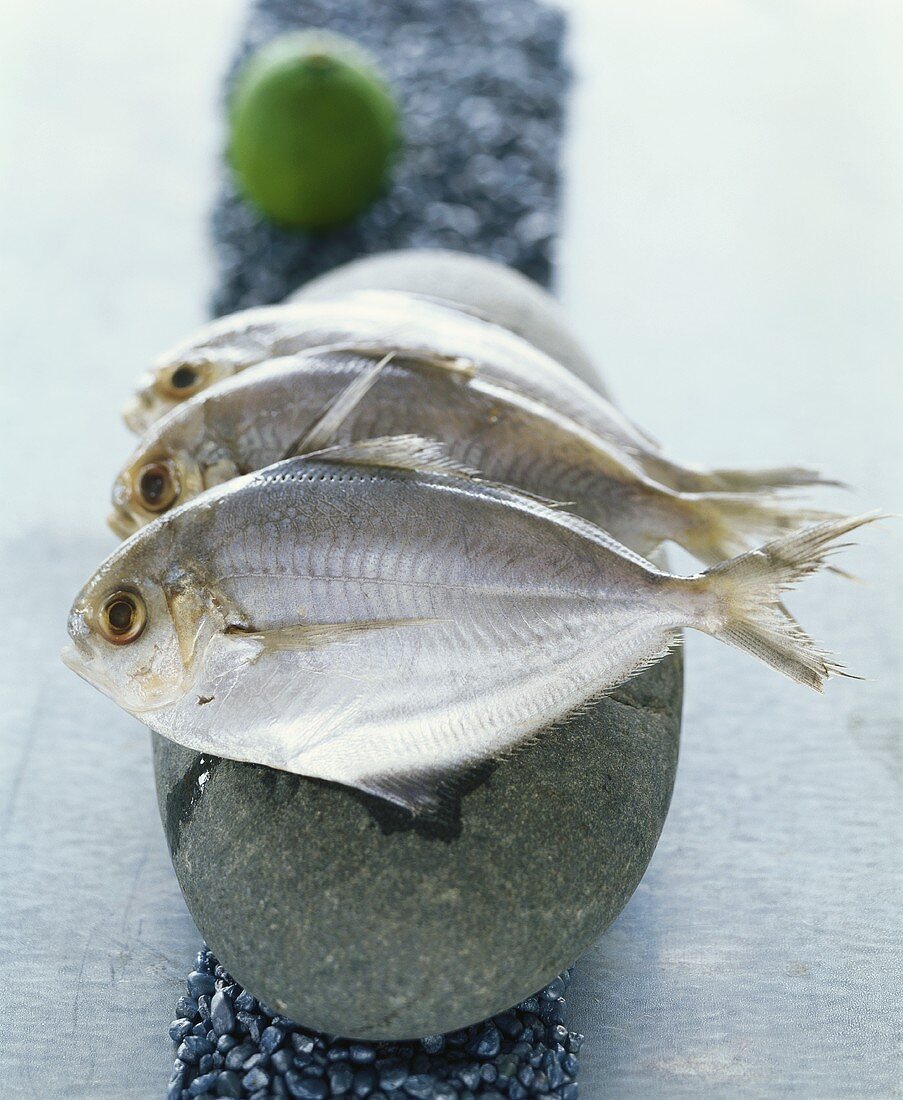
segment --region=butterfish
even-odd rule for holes
[[[515,747],[658,660],[678,642],[682,627],[693,627],[749,653],[793,679],[818,690],[843,668],[806,636],[781,603],[784,589],[821,566],[835,540],[876,517],[831,520],[782,538],[694,576],[675,576],[658,569],[584,519],[512,490],[481,482],[452,462],[438,445],[415,438],[394,438],[335,447],[280,463],[212,489],[140,529],[107,559],[79,593],[69,615],[67,664],[153,730],[192,749],[352,786],[421,813],[436,808],[442,778]]]
[[[357,353],[335,350],[270,360],[205,390],[172,410],[153,425],[114,483],[111,526],[121,537],[213,485],[265,467],[298,451],[392,435],[417,434],[442,442],[455,463],[478,470],[487,478],[566,505],[638,553],[649,555],[666,539],[681,545],[702,561],[711,565],[774,535],[829,516],[825,513],[802,510],[749,494],[686,494],[657,484],[618,447],[546,405],[451,362],[387,356],[378,362]]]
[[[552,358],[512,332],[481,317],[420,296],[396,291],[359,291],[335,300],[307,300],[241,311],[213,322],[159,358],[154,370],[140,379],[136,398],[124,414],[127,424],[141,434],[163,413],[212,384],[256,364],[316,347],[351,346],[379,355],[392,351],[477,368],[482,378],[516,389],[566,416],[622,449],[655,481],[684,492],[728,491],[738,492],[827,482],[816,472],[798,467],[757,470],[705,470],[671,461],[652,440],[609,401]]]

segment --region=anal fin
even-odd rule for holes
[[[442,805],[441,783],[439,777],[431,773],[426,775],[415,773],[407,776],[399,774],[386,773],[363,778],[355,783],[356,789],[405,809],[417,816],[435,816]]]
[[[372,812],[390,832],[413,826],[425,834],[450,839],[460,835],[462,827],[461,815],[463,799],[490,781],[497,765],[496,758],[490,757],[465,761],[453,767],[415,770],[407,772],[387,772],[362,777],[356,780],[353,789],[366,799]]]

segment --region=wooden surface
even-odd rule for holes
[[[0,1065],[5,1097],[150,1099],[162,1095],[171,1055],[164,1031],[198,941],[174,881],[154,804],[148,741],[140,727],[63,668],[57,657],[70,597],[113,543],[103,526],[111,476],[130,443],[117,418],[135,372],[202,318],[207,275],[202,223],[212,187],[216,80],[237,32],[238,0],[138,3],[14,0],[0,8],[0,109],[6,122],[1,225],[4,501],[1,583],[5,613],[0,649]],[[900,469],[903,249],[899,8],[890,4],[715,6],[703,3],[591,5],[577,9],[576,59],[583,72],[569,148],[569,219],[561,251],[562,297],[581,334],[598,350],[621,403],[681,457],[721,463],[811,461],[859,486],[833,504],[903,511]],[[804,622],[870,681],[837,683],[820,699],[702,638],[689,639],[683,755],[672,811],[650,871],[625,912],[578,968],[570,1022],[586,1031],[582,1097],[888,1097],[899,1093],[901,879],[900,522],[866,535],[848,563],[868,584],[818,578],[792,604]]]

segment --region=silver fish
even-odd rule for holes
[[[488,479],[557,501],[606,530],[621,543],[648,557],[667,538],[682,545],[704,563],[713,564],[777,534],[830,516],[823,512],[794,509],[747,494],[685,494],[656,484],[620,449],[549,407],[452,363],[387,357],[378,364],[353,352],[331,351],[272,360],[207,389],[171,411],[152,426],[114,484],[111,526],[123,538],[170,508],[229,478],[261,469],[300,450],[391,435],[418,434],[444,443],[453,461],[481,471]]]
[[[472,314],[414,295],[396,291],[360,291],[334,301],[304,300],[243,311],[213,322],[160,358],[154,370],[139,381],[138,395],[125,414],[126,423],[139,433],[179,402],[230,375],[267,360],[329,345],[352,346],[378,354],[394,351],[477,368],[482,377],[518,391],[558,411],[618,447],[638,462],[647,475],[661,484],[686,492],[726,491],[738,492],[826,482],[815,472],[798,467],[757,470],[705,470],[673,462],[615,406],[555,360],[510,331]]]
[[[439,778],[519,744],[660,658],[677,643],[681,627],[694,627],[756,656],[795,680],[817,689],[842,669],[806,636],[780,603],[784,588],[821,565],[832,541],[875,517],[838,520],[812,527],[689,578],[663,573],[588,522],[510,490],[481,483],[454,467],[437,445],[403,437],[357,444],[283,462],[213,489],[135,533],[102,565],[76,598],[68,623],[72,644],[63,657],[73,669],[158,733],[196,750],[335,781],[422,812],[436,806]]]

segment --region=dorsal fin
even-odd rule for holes
[[[337,445],[304,455],[305,458],[331,462],[380,467],[424,473],[437,473],[477,482],[489,488],[497,489],[540,504],[551,509],[565,509],[572,506],[571,502],[556,501],[514,486],[499,483],[483,477],[480,472],[451,458],[444,443],[411,434],[376,438],[368,440]]]
[[[348,293],[348,298],[360,298],[364,300],[378,300],[383,298],[395,305],[400,297],[408,298],[449,311],[461,313],[497,327],[505,327],[496,322],[489,313],[472,304],[444,297],[438,293],[434,293],[388,287],[384,289],[353,290]]]
[[[457,462],[450,457],[444,444],[415,435],[406,435],[379,437],[362,441],[336,445],[309,454],[305,457],[321,461],[383,467],[410,471],[448,474],[470,480],[479,478],[479,472]]]
[[[398,361],[414,368],[418,367],[435,370],[459,377],[463,381],[474,377],[477,372],[476,364],[467,357],[448,354],[424,344],[417,343],[403,344],[390,339],[386,341],[373,340],[347,341],[338,341],[305,349],[304,354],[353,354],[369,358],[381,358],[394,355]]]

